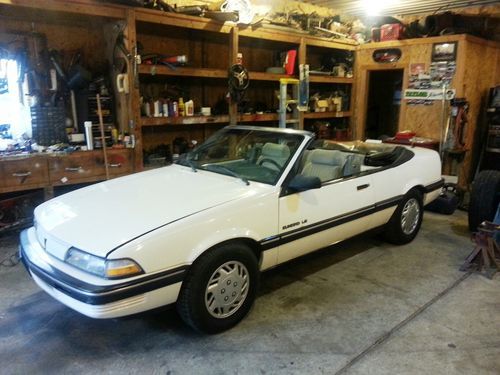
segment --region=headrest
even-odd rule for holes
[[[276,158],[288,158],[290,154],[290,150],[288,146],[286,145],[282,145],[274,143],[265,143],[262,150],[262,155],[267,157]]]
[[[318,149],[311,152],[310,161],[315,164],[321,164],[335,166],[343,166],[344,158],[341,151],[327,150]]]

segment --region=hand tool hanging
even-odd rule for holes
[[[103,116],[102,112],[101,105],[100,95],[98,94],[96,95],[97,107],[97,114],[98,112],[100,130],[102,147],[103,150],[104,160],[106,179],[107,181],[109,178],[109,168],[107,154],[107,148],[104,129]]]

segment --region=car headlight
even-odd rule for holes
[[[100,277],[110,279],[114,279],[128,277],[143,273],[142,268],[137,263],[130,259],[111,259],[109,260],[89,254],[75,248],[70,248],[66,257],[66,262],[77,268]]]

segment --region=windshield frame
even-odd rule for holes
[[[293,165],[297,162],[299,156],[304,148],[314,136],[311,132],[300,130],[251,126],[237,125],[235,126],[228,126],[216,132],[203,143],[188,153],[182,155],[176,164],[193,169],[193,171],[203,171],[210,172],[241,179],[244,182],[260,183],[273,186],[280,186],[285,179]],[[272,181],[248,174],[241,173],[247,171],[234,168],[231,173],[224,173],[222,169],[227,168],[232,163],[247,162],[246,158],[232,157],[235,159],[224,160],[209,162],[198,161],[197,158],[202,157],[205,152],[212,146],[220,143],[224,138],[224,132],[227,138],[231,137],[231,133],[240,131],[242,132],[241,138],[236,145],[234,150],[230,149],[234,153],[239,152],[238,146],[252,144],[257,146],[257,142],[245,144],[243,141],[250,136],[257,138],[261,137],[265,139],[268,133],[271,140],[273,135],[281,142],[289,142],[293,144],[289,149],[289,154],[279,170],[275,168],[276,175],[272,177]],[[218,165],[225,168],[209,168]],[[250,167],[256,165],[248,164]]]

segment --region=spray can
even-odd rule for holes
[[[90,121],[86,121],[84,122],[85,132],[85,136],[86,140],[87,150],[93,150],[93,141],[92,126],[92,122]]]
[[[173,101],[172,106],[172,116],[174,117],[178,117],[179,115],[178,107],[178,103],[177,101]]]

